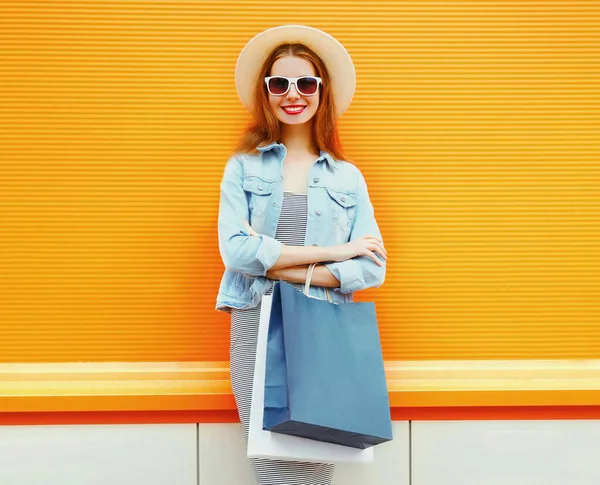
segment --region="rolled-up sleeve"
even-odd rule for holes
[[[340,282],[339,292],[348,293],[368,288],[381,286],[385,280],[386,270],[386,262],[378,253],[374,253],[384,265],[378,266],[369,256],[359,256],[345,261],[328,263],[324,264]],[[366,182],[361,172],[357,168],[357,205],[355,219],[349,237],[349,241],[368,235],[376,236],[381,239],[381,233],[375,218],[374,209],[369,196]]]
[[[267,271],[275,264],[281,253],[282,243],[267,235],[250,236],[245,228],[244,221],[249,220],[249,209],[246,194],[243,188],[243,169],[241,155],[237,154],[230,158],[226,165],[220,187],[220,195],[218,219],[218,234],[219,250],[224,264],[227,269],[253,276],[265,276]]]

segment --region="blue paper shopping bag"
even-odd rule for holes
[[[267,346],[263,430],[286,434],[363,449],[392,439],[390,408],[374,302],[335,304],[309,297],[290,284],[282,281],[275,284],[273,295]]]

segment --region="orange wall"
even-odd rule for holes
[[[277,1],[170,2],[0,1],[0,362],[115,361],[207,361],[228,359],[228,316],[213,310],[223,268],[217,248],[216,222],[220,180],[225,163],[247,116],[235,92],[233,72],[239,50],[259,30],[285,23],[304,23],[326,30],[345,44],[355,62],[358,78],[355,100],[340,122],[347,151],[365,175],[390,257],[386,283],[380,290],[357,293],[357,300],[376,299],[386,359],[468,359],[591,358],[600,356],[599,136],[598,29],[600,2],[364,2],[307,0],[302,7]]]

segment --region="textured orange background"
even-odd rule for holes
[[[355,100],[340,122],[347,151],[365,175],[390,257],[386,283],[381,289],[357,293],[357,300],[376,300],[385,355],[387,360],[596,358],[600,356],[600,139],[599,38],[600,2],[535,1],[485,2],[327,2],[306,0],[303,8],[274,1],[172,2],[0,1],[0,362],[117,361],[222,361],[228,359],[229,317],[213,310],[223,268],[217,249],[216,222],[220,180],[225,163],[247,117],[235,91],[233,72],[238,52],[256,32],[283,23],[303,23],[323,29],[342,41],[355,61],[358,78]]]

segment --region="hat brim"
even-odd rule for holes
[[[235,70],[235,82],[238,95],[244,106],[252,112],[254,107],[253,98],[255,86],[260,69],[274,48],[283,43],[302,43],[314,51],[325,64],[330,76],[332,92],[335,100],[337,116],[343,114],[349,106],[354,94],[356,81],[356,73],[351,57],[343,45],[332,36],[318,29],[302,25],[284,25],[265,30],[254,37],[248,42],[239,55]]]

